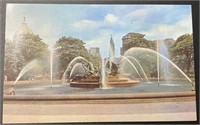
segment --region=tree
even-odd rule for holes
[[[90,60],[90,55],[84,45],[85,44],[82,40],[70,37],[66,38],[68,37],[63,37],[61,38],[56,42],[55,47],[54,45],[55,51],[54,60],[57,60],[57,62],[54,62],[58,64],[58,71],[59,77],[61,77],[68,65],[74,58],[80,56],[86,58],[89,62]],[[55,49],[58,48],[59,48],[60,46],[60,49]]]
[[[14,42],[8,41],[6,41],[5,48],[5,62],[4,66],[5,74],[6,76],[7,74],[8,80],[15,80],[20,71],[23,67],[25,65],[25,61],[24,57],[21,53],[20,48],[19,50],[18,44],[17,46]]]
[[[148,40],[144,38],[145,35],[144,34],[136,33],[128,33],[128,34],[124,36],[123,35],[122,42],[123,40],[122,45],[121,51],[122,51],[121,53],[123,56],[124,52],[133,47],[139,47],[146,48],[155,49],[155,42],[151,41]]]
[[[193,64],[194,58],[193,41],[193,39],[192,34],[185,34],[177,38],[176,42],[175,42],[174,46],[173,46],[169,49],[171,53],[172,59],[173,62],[182,69],[185,73],[189,73]]]
[[[38,35],[28,34],[24,34],[22,38],[22,40],[21,38],[18,42],[20,46],[21,51],[26,61],[27,62],[28,62],[34,59],[34,58],[38,58],[42,56],[48,49],[48,45],[41,41],[42,40]]]
[[[5,54],[5,71],[7,75],[9,80],[15,80],[18,75],[25,65],[29,63],[32,60],[36,58],[46,58],[46,54],[48,53],[48,47],[45,43],[40,40],[42,40],[38,35],[28,34],[22,34],[20,38],[21,39],[14,40],[13,42],[9,41],[6,42],[5,47],[6,45]],[[43,68],[47,68],[45,64]],[[45,61],[47,60],[42,60]],[[45,63],[46,65],[46,62]]]

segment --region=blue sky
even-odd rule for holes
[[[191,5],[138,5],[140,4],[135,5],[131,4],[127,5],[120,5],[114,4],[110,5],[92,4],[81,4],[65,4],[7,4],[6,23],[6,38],[12,39],[14,34],[20,27],[23,21],[23,17],[25,16],[29,27],[33,30],[34,34],[38,34],[42,38],[44,42],[50,45],[54,45],[57,40],[63,36],[69,37],[69,36],[81,39],[85,44],[86,48],[95,47],[100,47],[100,49],[102,56],[107,57],[108,56],[109,44],[111,34],[112,34],[115,45],[117,57],[120,55],[120,48],[122,45],[122,37],[131,32],[135,32],[145,34],[145,38],[151,40],[159,40],[167,38],[172,38],[177,39],[178,36],[188,33],[192,33],[192,26]]]

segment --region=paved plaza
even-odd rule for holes
[[[3,123],[58,123],[81,122],[137,122],[141,122],[146,121],[144,122],[157,121],[196,121],[196,105],[195,101],[181,101],[179,102],[166,102],[154,103],[156,102],[150,103],[130,103],[124,104],[126,103],[116,104],[77,104],[55,103],[28,103],[24,102],[18,103],[5,103],[3,106]]]
[[[58,123],[101,122],[134,122],[167,121],[196,121],[196,105],[195,96],[194,92],[188,91],[190,87],[186,86],[159,86],[156,84],[148,84],[135,86],[130,88],[126,88],[120,89],[121,88],[105,89],[90,89],[72,88],[65,84],[59,83],[53,84],[53,88],[51,91],[49,84],[44,83],[24,84],[20,83],[15,87],[16,95],[10,96],[4,96],[3,113],[3,123]],[[173,90],[178,93],[169,92]],[[156,90],[159,93],[152,93]],[[180,92],[184,90],[186,92]]]

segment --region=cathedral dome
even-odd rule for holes
[[[33,34],[33,32],[28,26],[26,22],[25,18],[24,16],[24,20],[21,26],[17,31],[15,34],[14,39],[18,39],[19,38],[23,35],[28,34]]]
[[[15,33],[19,35],[24,34],[33,34],[32,30],[30,29],[26,23],[23,23],[21,27],[21,28]]]
[[[20,28],[16,33],[16,35],[27,34],[33,34],[32,30],[29,28],[26,22],[25,18],[24,16],[24,20]]]

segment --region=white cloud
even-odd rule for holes
[[[73,26],[75,28],[79,28],[83,29],[88,28],[86,29],[91,28],[96,28],[97,26],[97,22],[91,20],[83,19],[85,20],[81,20],[79,21],[74,23]]]
[[[94,47],[100,47],[101,51],[104,55],[108,55],[108,49],[110,37],[111,33],[113,35],[113,39],[117,48],[116,51],[119,51],[119,47],[121,46],[121,38],[125,35],[130,32],[137,32],[146,34],[145,38],[150,39],[157,39],[170,37],[175,38],[183,34],[192,32],[192,24],[190,16],[185,17],[177,23],[175,19],[173,26],[172,24],[165,24],[159,19],[155,21],[150,22],[154,17],[159,17],[156,12],[163,13],[163,16],[169,12],[173,11],[172,6],[164,6],[160,5],[156,6],[155,5],[149,6],[134,6],[130,5],[111,7],[108,8],[103,5],[90,5],[91,9],[96,9],[93,14],[90,8],[84,9],[82,7],[76,7],[75,14],[71,13],[71,8],[69,7],[56,6],[55,10],[53,6],[46,6],[42,5],[40,6],[34,5],[35,7],[31,8],[33,5],[29,7],[19,6],[14,6],[9,3],[7,9],[11,11],[6,14],[6,38],[12,38],[15,32],[20,26],[23,20],[23,16],[26,16],[27,20],[27,23],[34,33],[39,35],[43,40],[45,42],[52,44],[62,36],[70,36],[78,38],[82,40],[86,43],[87,48]],[[165,18],[173,22],[174,16],[171,17],[169,13],[169,18]],[[101,14],[98,13],[98,9],[100,8]],[[180,16],[184,15],[181,12]],[[90,18],[87,17],[91,14]],[[106,14],[103,16],[102,18],[102,14]],[[179,16],[179,14],[176,15]]]
[[[168,10],[173,10],[171,9],[175,8],[175,6],[167,5],[146,5],[142,6],[142,8],[135,9],[127,14],[127,15],[124,16],[125,19],[131,21],[131,22],[135,22],[140,21],[138,22],[151,20],[151,18],[153,18],[152,16],[155,16],[157,13],[164,12],[163,15],[166,15],[166,12],[168,12]],[[150,19],[149,16],[150,14],[151,16],[151,17]]]
[[[122,44],[122,39],[121,39],[125,34],[120,32],[116,33],[115,31],[108,29],[101,29],[103,30],[99,30],[101,31],[95,35],[95,37],[89,40],[85,40],[84,42],[86,43],[86,48],[88,49],[92,47],[98,47],[100,48],[100,52],[103,58],[104,57],[108,57],[109,55],[109,50],[110,42],[111,34],[115,45],[115,51],[117,58],[120,54],[120,48]]]
[[[35,34],[46,35],[48,35],[52,33],[52,25],[50,23],[46,23],[45,25],[40,26],[40,28],[35,30]]]
[[[112,24],[118,21],[118,17],[112,14],[108,13],[104,18],[104,21],[107,23],[111,23]]]
[[[145,19],[149,12],[150,12],[149,8],[145,8],[143,9],[135,10],[126,15],[125,18],[127,18],[129,20],[133,21],[137,20],[141,20]]]
[[[104,45],[102,46],[107,46],[109,42],[110,35],[112,34],[112,31],[108,30],[101,30],[93,39],[86,41],[87,44],[85,45],[89,48],[90,47],[95,47],[100,46]]]
[[[147,37],[149,37],[157,39],[169,38],[173,38],[175,39],[181,35],[188,33],[192,33],[192,24],[191,15],[187,15],[189,16],[185,16],[184,18],[173,25],[160,24],[154,25],[154,27],[148,31],[146,32],[145,33]]]
[[[101,55],[104,57],[108,57],[109,44],[111,33],[112,35],[113,31],[106,29],[102,29],[104,30],[99,31],[99,33],[95,35],[96,36],[89,40],[84,41],[86,42],[86,46],[88,50],[90,47],[99,47],[100,49]]]
[[[51,23],[47,23],[44,25],[40,26],[40,28],[38,29],[35,28],[34,33],[39,35],[41,39],[42,37],[43,41],[43,42],[47,43],[49,45],[55,44],[54,43],[58,38],[57,34],[58,34],[59,31],[55,30],[56,28],[55,29]]]

